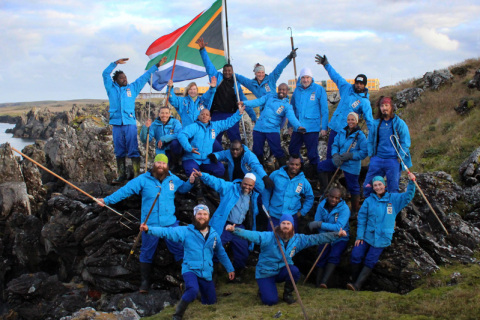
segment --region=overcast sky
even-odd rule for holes
[[[470,58],[478,58],[480,54],[480,1],[384,1],[341,1],[229,0],[228,5],[231,57],[237,73],[253,77],[253,65],[257,62],[265,64],[267,74],[290,52],[290,33],[286,27],[292,27],[295,44],[298,48],[297,69],[306,66],[313,70],[315,80],[327,80],[328,76],[323,68],[314,63],[315,53],[326,54],[332,66],[346,79],[363,72],[370,78],[379,78],[382,87],[403,80],[422,76],[425,72],[443,68]],[[131,82],[141,75],[148,61],[145,51],[153,41],[187,23],[197,14],[211,5],[211,0],[144,1],[54,0],[31,1],[19,0],[0,0],[0,102],[79,99],[86,98],[107,99],[100,73],[111,61],[127,56],[131,60],[122,67]],[[279,81],[285,82],[293,76],[293,65],[288,65]],[[206,85],[207,79],[196,80],[199,85]],[[148,84],[143,91],[150,90]]]

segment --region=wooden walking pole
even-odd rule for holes
[[[287,30],[290,29],[291,33],[291,38],[290,36],[291,42],[292,51],[293,50],[295,50],[294,46],[293,33],[292,28],[290,27],[288,27]],[[297,77],[296,64],[295,57],[292,58],[294,67],[295,83],[296,85]]]
[[[302,301],[297,287],[295,282],[285,254],[281,245],[279,238],[276,234],[274,225],[270,215],[269,215],[268,211],[262,203],[262,207],[268,218],[273,233],[276,240],[276,242],[280,251],[288,273],[296,294],[298,300],[302,310],[303,314],[305,320],[309,320],[304,306]]]
[[[173,66],[170,80],[174,81],[173,80],[173,78],[176,65],[177,57],[178,53],[179,45],[177,45],[176,50]],[[170,95],[171,88],[170,86],[167,90],[167,95],[164,106],[168,106],[168,102]]]
[[[134,243],[134,244],[131,249],[129,255],[125,264],[125,268],[126,267],[137,246],[141,237],[142,231],[139,231],[139,232]],[[143,224],[146,224],[151,214],[158,199],[161,192],[161,186],[157,186],[157,188],[160,188],[160,190],[157,194],[152,205],[150,210]]]
[[[102,203],[96,198],[74,185],[60,176],[53,172],[34,160],[24,154],[13,147],[11,147],[12,150],[18,153],[24,157],[26,159],[30,161],[47,172],[51,174],[57,178],[61,180],[73,188],[90,198],[101,205],[104,206],[113,212],[120,216],[126,220],[131,223],[133,223],[132,221],[125,217],[125,215],[118,212],[112,208]],[[132,229],[130,227],[121,222],[120,221],[121,224],[130,229]],[[136,217],[130,214],[130,215],[136,219],[138,219]]]
[[[237,98],[237,102],[241,102],[239,94],[238,86],[235,73],[233,70],[233,67],[232,67],[234,82]],[[248,141],[246,133],[244,119],[242,115],[241,119],[244,136],[245,143],[248,147]]]
[[[309,277],[313,271],[316,265],[323,254],[325,250],[328,245],[328,242],[327,245],[326,243],[318,256],[316,260],[312,266],[303,283],[305,285]]]
[[[147,172],[148,168],[148,162],[149,144],[149,128],[147,128],[147,135],[146,146],[145,165],[145,172]],[[150,115],[151,109],[150,111],[151,100],[152,90],[153,78],[153,74],[151,74],[150,81],[150,93],[148,103],[148,112],[147,119],[150,119]]]

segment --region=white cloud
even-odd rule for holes
[[[436,48],[440,50],[449,51],[454,51],[458,49],[460,44],[459,41],[451,40],[447,35],[440,33],[433,29],[421,28],[417,28],[414,30],[414,34],[421,38],[424,43],[432,47]]]

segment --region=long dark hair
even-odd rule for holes
[[[383,118],[382,113],[380,109],[381,104],[383,99],[385,98],[389,98],[392,102],[391,103],[392,108],[391,111],[391,115],[389,116],[393,117],[395,108],[393,102],[393,98],[388,96],[380,96],[380,97],[376,103],[377,111],[375,115],[375,119],[381,119]]]

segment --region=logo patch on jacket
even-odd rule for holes
[[[215,248],[217,244],[217,239],[215,236],[212,249],[216,249]]]
[[[291,257],[289,258],[293,258],[294,254],[295,256],[296,247],[294,247],[291,251],[289,256]]]
[[[204,109],[204,106],[202,102],[200,105],[199,103],[198,110],[200,110],[200,111]]]
[[[354,110],[360,103],[360,100],[358,100],[354,102],[351,106]]]
[[[169,189],[170,191],[174,191],[174,185],[173,180],[170,180],[169,185]]]
[[[298,183],[298,185],[295,191],[296,193],[300,193],[303,187],[303,184],[302,183]]]
[[[265,88],[266,92],[270,92],[271,90],[268,84],[265,84]]]
[[[392,203],[388,203],[387,206],[387,214],[393,214],[393,208]]]
[[[173,135],[174,133],[174,129],[170,129],[170,135]]]
[[[128,88],[126,91],[128,97],[132,97],[131,90]]]
[[[277,109],[276,113],[280,115],[283,111],[285,108],[283,105],[281,106]]]
[[[214,129],[211,129],[211,138],[214,139],[215,139],[216,136],[215,131]]]
[[[315,93],[313,92],[310,97],[311,102],[312,101],[315,100]]]
[[[248,163],[245,163],[244,165],[248,172],[249,171],[250,172],[251,170],[252,172],[252,170]]]

